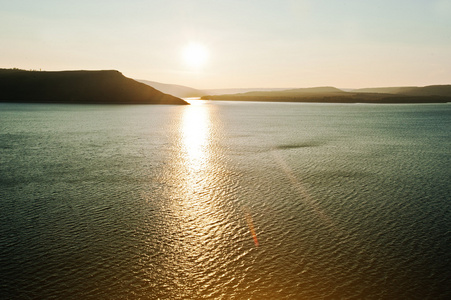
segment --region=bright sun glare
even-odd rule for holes
[[[204,66],[208,59],[209,55],[208,50],[204,45],[196,43],[190,43],[183,48],[183,59],[185,63],[189,66],[193,68],[199,68],[203,66]]]

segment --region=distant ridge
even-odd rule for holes
[[[0,102],[54,103],[113,104],[188,104],[188,103],[174,96],[165,94],[149,86],[126,77],[118,71],[114,70],[86,71],[82,70],[78,71],[28,71],[16,69],[0,69]]]
[[[346,92],[339,89],[332,87],[313,87],[311,88],[306,88],[288,89],[276,91],[253,91],[245,93],[238,94],[236,95],[251,96],[277,96],[275,97],[285,96],[289,97],[309,95],[319,95],[317,94],[326,95],[340,95]]]
[[[451,85],[432,85],[430,86],[420,87],[409,91],[405,94],[409,95],[422,96],[428,96],[432,95],[437,96],[442,96],[451,97]]]
[[[288,88],[236,88],[214,89],[197,89],[190,87],[181,85],[171,84],[139,79],[134,79],[137,81],[148,85],[164,93],[183,98],[196,97],[201,97],[207,95],[216,95],[231,94],[252,92],[273,91],[284,91]]]
[[[261,92],[262,91],[281,91],[289,89],[287,88],[227,88],[225,89],[207,89],[201,90],[207,95],[218,95],[231,94],[244,93],[257,91]]]
[[[207,93],[201,90],[195,89],[190,87],[179,85],[162,83],[153,81],[145,80],[139,80],[137,79],[136,81],[143,83],[152,87],[164,93],[183,98],[196,97],[200,97],[206,95],[207,95]]]
[[[374,88],[360,89],[348,91],[344,91],[333,87],[319,87],[309,88],[291,89],[279,91],[261,91],[233,94],[203,96],[202,99],[209,100],[224,100],[247,101],[289,102],[308,102],[331,103],[428,103],[442,103],[451,102],[451,85],[433,85],[435,86],[417,87],[404,87]]]
[[[387,87],[373,88],[369,88],[357,89],[351,91],[357,93],[377,93],[398,94],[416,96],[438,96],[451,97],[451,85],[430,85],[432,86],[418,87],[413,86],[411,87]]]
[[[356,89],[350,90],[350,92],[357,93],[377,93],[396,94],[402,94],[418,87],[410,86],[412,87],[384,87],[370,88],[366,88]]]

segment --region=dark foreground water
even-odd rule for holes
[[[111,106],[0,104],[0,299],[451,299],[451,105],[331,105],[284,103],[203,102],[190,106]]]

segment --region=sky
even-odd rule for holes
[[[194,0],[76,0],[0,0],[0,68],[40,69],[49,71],[114,69],[131,78],[183,85],[201,89],[214,88],[294,88],[324,86],[351,88],[397,86],[422,86],[436,84],[451,84],[451,0]],[[203,49],[203,57],[197,59],[203,63],[198,65],[186,61],[186,47],[194,44]]]

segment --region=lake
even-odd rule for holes
[[[0,293],[3,299],[451,299],[451,105],[387,105],[227,102],[199,101],[187,106],[110,105],[0,104]]]

